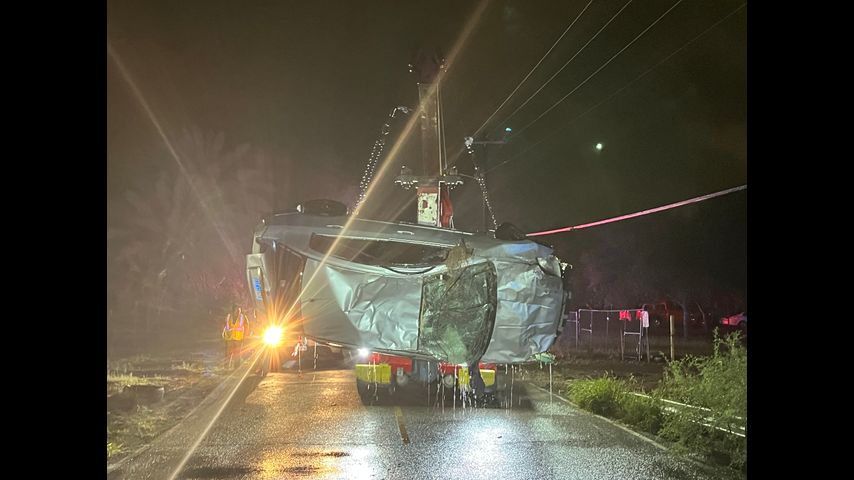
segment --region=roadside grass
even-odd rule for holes
[[[633,379],[633,385],[643,391],[651,391],[655,389],[663,377],[664,363],[631,360],[623,361],[616,359],[594,359],[587,357],[566,357],[557,360],[552,366],[552,383],[557,388],[566,391],[565,384],[582,380],[601,377],[607,375],[617,379]],[[526,371],[533,382],[544,388],[549,388],[549,370],[546,365],[538,369],[535,364],[531,367],[527,367]]]
[[[189,396],[173,397],[179,389],[166,385],[167,392],[174,398],[169,400],[150,405],[135,405],[129,410],[115,410],[107,412],[107,438],[108,460],[112,461],[132,452],[145,444],[149,443],[159,435],[173,426],[207,394],[218,382],[214,379],[210,379],[197,376],[193,382],[185,384],[186,379],[179,379],[182,383],[179,391],[186,392]]]
[[[133,449],[144,443],[149,442],[159,434],[170,426],[169,416],[163,411],[159,409],[153,409],[143,406],[137,406],[133,412],[112,412],[108,414],[107,435],[108,459],[122,453],[126,453],[128,449]]]
[[[745,427],[747,415],[746,407],[747,373],[747,353],[740,333],[736,332],[719,338],[716,331],[713,355],[705,357],[689,357],[669,363],[659,390],[662,397],[698,407],[700,409],[682,409],[666,417],[660,435],[674,442],[677,449],[694,452],[705,457],[726,461],[734,468],[743,469],[746,463],[746,437],[730,434],[725,431],[740,431],[740,427]]]
[[[107,459],[110,464],[132,453],[178,423],[189,412],[214,388],[228,371],[221,365],[167,355],[161,357],[138,355],[133,357],[108,362],[107,381],[108,408],[107,415]],[[163,400],[154,403],[139,398],[136,393],[125,389],[136,385],[152,385],[164,388]]]
[[[580,407],[597,414],[618,420],[650,434],[657,434],[661,427],[663,415],[661,408],[656,400],[636,396],[631,393],[641,389],[634,378],[624,379],[616,378],[609,373],[599,379],[578,380],[567,383],[567,396]]]
[[[656,398],[649,399],[637,396],[627,393],[621,397],[619,402],[622,413],[620,420],[624,423],[635,427],[643,431],[654,435],[660,432],[663,423],[664,417],[662,410]]]
[[[571,384],[569,388],[569,398],[580,407],[600,415],[617,418],[621,416],[619,398],[625,394],[625,389],[622,381],[607,374],[604,377],[596,379],[578,381]]]
[[[179,364],[173,362],[172,370],[181,370],[189,372],[198,373],[202,373],[205,369],[204,365],[198,362],[191,362],[183,361]]]
[[[130,372],[144,368],[151,365],[155,361],[151,356],[141,354],[130,357],[112,361],[108,361],[107,366],[108,371],[119,372],[126,374]]]
[[[674,450],[699,457],[712,463],[725,464],[735,469],[743,470],[746,464],[746,438],[727,432],[739,432],[745,426],[746,412],[746,348],[738,332],[720,338],[715,331],[712,355],[697,357],[689,355],[668,363],[661,381],[647,396],[635,395],[643,389],[635,378],[618,378],[608,371],[600,378],[572,380],[565,381],[567,396],[580,407],[600,415],[608,417],[671,442]],[[682,403],[687,406],[678,406],[664,399]]]
[[[125,387],[133,385],[147,385],[168,386],[170,379],[159,376],[136,376],[132,373],[128,374],[124,374],[116,372],[107,373],[107,394],[121,393]]]
[[[124,449],[123,444],[114,442],[107,441],[107,458],[109,459],[119,454],[123,453]]]

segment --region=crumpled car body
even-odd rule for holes
[[[325,344],[466,365],[478,361],[494,363],[521,363],[550,348],[562,327],[562,314],[566,297],[561,264],[550,247],[527,240],[498,240],[487,235],[411,224],[376,221],[345,216],[322,216],[295,212],[268,216],[256,227],[251,254],[247,255],[247,278],[257,311],[306,337]]]

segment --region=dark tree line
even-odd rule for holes
[[[245,279],[244,260],[251,244],[251,232],[261,215],[272,210],[273,177],[270,157],[248,145],[227,146],[223,134],[208,135],[196,128],[189,128],[174,142],[181,164],[161,171],[155,180],[140,179],[135,186],[124,193],[122,200],[109,203],[108,246],[108,334],[131,335],[217,319],[232,302],[247,304],[248,294]]]
[[[632,220],[623,224],[611,224],[572,238],[560,240],[559,250],[572,251],[574,265],[570,278],[573,295],[572,308],[636,308],[646,304],[669,302],[681,309],[683,318],[694,315],[711,323],[718,317],[746,309],[745,241],[741,216],[726,216],[733,206],[739,208],[739,203],[708,208],[704,212],[666,213],[657,218]]]

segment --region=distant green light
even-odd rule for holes
[[[597,151],[601,151],[603,147],[604,146],[600,143],[597,143],[595,147]]]
[[[509,132],[508,133],[512,132],[512,128],[508,127],[506,127],[505,130],[505,132]]]

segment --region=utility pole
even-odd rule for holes
[[[417,188],[417,200],[418,224],[440,227],[448,227],[443,220],[443,203],[441,197],[443,193],[443,186],[452,188],[463,183],[461,178],[451,172],[443,173],[441,140],[444,132],[440,126],[441,112],[441,102],[439,97],[440,81],[440,72],[446,68],[445,61],[439,54],[426,55],[422,49],[408,69],[418,75],[419,105],[419,112],[421,123],[421,164],[421,175],[415,175],[411,168],[403,166],[399,175],[393,181],[404,189]]]

